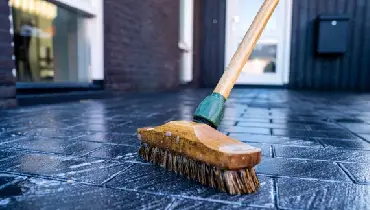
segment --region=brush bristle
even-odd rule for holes
[[[247,194],[255,192],[259,186],[259,182],[256,174],[254,168],[235,170],[227,170],[218,168],[207,164],[201,161],[195,160],[191,158],[177,154],[169,150],[153,147],[142,142],[139,152],[140,156],[147,161],[155,164],[193,180],[200,182],[201,184],[215,188],[232,195]]]

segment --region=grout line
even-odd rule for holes
[[[348,128],[340,124],[341,123],[334,122],[334,124],[335,124],[342,128],[353,135],[368,143],[370,143],[370,140],[368,140],[355,132],[354,132]],[[364,122],[363,124],[365,124]]]
[[[318,138],[312,138],[319,143],[319,144],[323,146],[323,148],[327,148],[325,144]]]
[[[105,185],[105,184],[113,179],[117,176],[131,168],[131,167],[135,165],[133,164],[131,165],[130,165],[124,169],[119,171],[103,181],[101,184],[101,185]]]
[[[271,157],[274,158],[276,157],[276,152],[274,147],[272,146],[274,145],[270,145],[270,147]]]
[[[314,181],[324,182],[333,183],[346,183],[353,184],[353,182],[351,181],[336,180],[324,179],[318,178],[304,177],[288,176],[272,174],[260,173],[257,172],[256,174],[259,176],[263,176],[268,177],[273,179],[274,178],[278,178],[295,179],[299,180]]]
[[[355,184],[359,183],[357,182],[355,177],[340,163],[335,162],[336,166],[337,164],[339,168],[341,168],[342,171],[347,175],[350,180],[351,178],[351,181]]]
[[[277,209],[279,208],[278,205],[279,207],[278,203],[279,205],[278,198],[278,192],[279,194],[277,184],[278,178],[273,178],[273,191],[274,205],[275,209]]]

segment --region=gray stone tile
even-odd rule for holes
[[[281,136],[283,136],[295,138],[314,137],[328,137],[324,134],[326,133],[315,131],[310,131],[291,129],[272,129],[272,135]]]
[[[107,145],[105,146],[100,148],[93,151],[88,154],[87,153],[87,157],[99,158],[102,159],[112,159],[124,161],[125,160],[136,160],[138,155],[137,153],[138,151],[138,147],[134,147],[121,145]]]
[[[235,127],[228,127],[223,130],[226,132],[236,133],[240,133],[257,134],[270,135],[270,129],[268,128],[263,128],[241,127],[237,127],[233,126]]]
[[[341,181],[350,182],[351,180],[347,176],[336,163],[325,161],[302,160],[296,159],[275,158],[271,158],[263,157],[261,163],[256,166],[257,173],[268,175],[286,177],[306,178],[310,178],[326,180]]]
[[[270,123],[252,122],[239,122],[237,125],[237,127],[252,127],[271,128],[276,128],[285,129],[294,127],[294,129],[307,130],[306,125],[304,124],[280,124]]]
[[[370,134],[370,125],[369,125],[362,123],[341,123],[339,124],[345,127],[353,132],[361,134]]]
[[[348,150],[341,148],[335,148],[331,147],[325,148],[303,147],[286,146],[278,145],[274,145],[275,155],[276,157],[293,158],[305,159],[320,160],[334,161],[349,162],[370,163],[370,151],[356,150]]]
[[[250,134],[244,134],[230,133],[229,136],[240,141],[247,142],[251,142],[262,143],[271,144],[292,145],[299,146],[304,147],[302,146],[317,147],[323,147],[316,139],[312,138],[294,138],[279,136],[258,135]]]
[[[138,140],[137,135],[128,135],[116,133],[101,132],[97,132],[91,135],[81,136],[75,139],[77,141],[88,141],[105,143],[110,144],[119,144],[131,146],[138,146],[140,145],[140,141]]]
[[[364,134],[360,134],[361,138],[362,137],[369,142],[370,142],[370,135]]]
[[[72,140],[60,139],[55,138],[35,137],[28,137],[20,140],[7,143],[1,145],[2,148],[6,147],[23,149],[39,151],[45,152],[58,153],[65,155],[71,155],[75,156],[82,155],[102,146],[104,144],[92,142],[80,142]]]
[[[258,177],[261,183],[261,189],[255,193],[250,195],[230,196],[224,193],[218,192],[217,190],[203,186],[194,181],[188,179],[155,165],[149,164],[135,164],[120,174],[107,183],[107,186],[112,187],[141,191],[158,192],[181,197],[189,197],[208,200],[215,200],[227,202],[234,202],[257,206],[270,208],[273,207],[273,182],[270,178],[262,176]]]
[[[123,165],[116,162],[106,160],[88,159],[76,159],[68,157],[58,156],[45,154],[23,153],[16,157],[8,160],[7,164],[0,167],[7,168],[2,171],[15,172],[25,174],[32,174],[46,176],[53,178],[71,180],[88,183],[96,184],[100,184],[104,182],[120,171],[124,170],[127,165]]]
[[[328,182],[316,180],[305,180],[290,178],[280,178],[277,180],[278,198],[278,205],[280,208],[293,209],[370,209],[370,204],[369,200],[370,194],[370,185],[356,185],[352,183],[348,183]]]
[[[370,143],[367,142],[361,139],[333,139],[321,138],[317,138],[317,140],[324,144],[327,147],[343,148],[350,149],[369,150],[370,150]]]
[[[24,181],[19,182],[9,186],[1,191],[11,192],[6,197],[2,197],[0,201],[1,208],[12,209],[22,209],[26,207],[29,209],[90,209],[159,209],[172,206],[179,207],[187,205],[194,206],[200,205],[200,201],[182,200],[165,196],[156,195],[152,195],[144,193],[97,187],[93,186],[76,184],[77,183],[68,183],[38,178],[31,178]],[[209,204],[214,207],[225,207],[226,205],[213,203]]]

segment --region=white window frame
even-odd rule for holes
[[[280,3],[283,3],[284,9],[287,13],[284,17],[284,22],[282,25],[283,29],[282,43],[279,43],[278,52],[279,50],[277,59],[279,59],[277,67],[281,69],[281,77],[277,77],[272,74],[270,79],[267,75],[259,78],[257,75],[251,82],[250,80],[248,84],[252,84],[275,85],[284,85],[289,83],[290,65],[290,58],[291,36],[292,18],[293,0],[281,0]],[[224,67],[226,68],[230,59],[235,52],[231,52],[229,48],[229,44],[233,43],[233,35],[232,28],[233,16],[231,15],[234,8],[233,1],[228,1],[226,16],[226,28],[225,51],[225,60]],[[241,74],[236,83],[239,84],[245,84],[242,73]]]
[[[90,72],[90,81],[95,80],[104,80],[104,21],[103,17],[104,13],[104,4],[103,0],[87,0],[89,1],[81,0],[49,0],[50,2],[62,5],[77,10],[86,14],[91,17],[86,22],[87,26],[86,35],[89,38],[90,42],[91,55],[90,56],[91,65],[89,70]]]
[[[191,82],[193,79],[193,22],[194,4],[194,0],[180,0],[180,9],[179,40],[178,47],[182,50],[180,60],[180,83],[185,84]]]

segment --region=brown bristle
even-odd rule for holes
[[[151,146],[143,143],[139,150],[139,155],[145,160],[182,175],[188,178],[199,182],[204,185],[219,189],[220,191],[228,193],[232,195],[245,194],[249,194],[255,192],[259,186],[259,182],[256,174],[254,168],[237,170],[227,170],[218,168],[197,160],[192,159],[172,152],[171,151]]]

